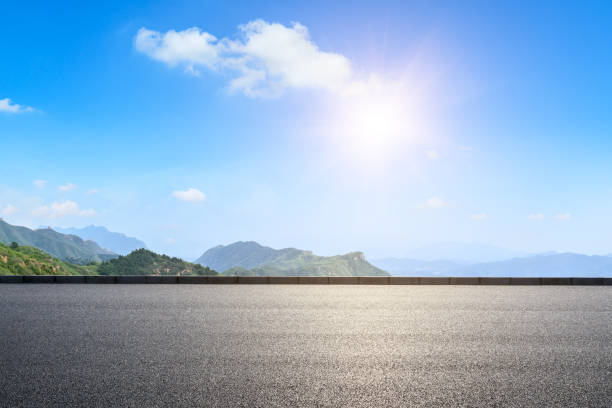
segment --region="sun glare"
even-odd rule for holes
[[[342,150],[363,159],[381,160],[398,151],[406,141],[414,140],[417,132],[415,127],[417,116],[413,114],[407,99],[398,94],[379,92],[372,92],[364,94],[342,98],[332,120],[335,124],[333,127],[334,137],[341,145]]]

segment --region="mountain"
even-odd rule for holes
[[[375,266],[386,271],[395,276],[415,276],[438,275],[448,275],[451,271],[467,264],[466,262],[451,261],[445,260],[421,260],[405,258],[386,258],[369,261]]]
[[[219,246],[209,249],[199,258],[195,262],[229,274],[253,276],[389,276],[386,272],[368,263],[363,253],[357,252],[341,255],[326,257],[314,255],[311,251],[306,251],[293,248],[275,249],[263,246],[255,242],[238,242],[225,246]]]
[[[46,252],[51,255],[62,260],[78,264],[86,264],[92,262],[99,262],[117,257],[116,253],[100,247],[96,242],[89,240],[84,240],[77,236],[62,234],[49,228],[34,230],[24,227],[11,225],[0,219],[0,243],[9,244],[15,242],[24,246],[31,246]]]
[[[193,262],[207,266],[219,271],[224,271],[234,267],[239,267],[247,269],[257,267],[270,262],[279,257],[290,257],[293,255],[298,256],[299,250],[290,248],[278,250],[260,245],[256,242],[251,241],[245,242],[240,241],[226,246],[220,245],[206,251],[201,257]]]
[[[101,275],[217,275],[217,272],[207,267],[197,264],[190,263],[174,257],[170,257],[166,255],[160,255],[145,249],[139,249],[127,255],[119,257],[105,262],[97,266],[97,272]]]
[[[513,277],[612,277],[612,256],[589,256],[580,254],[551,252],[542,254],[514,258],[502,261],[470,264],[461,264],[448,261],[425,261],[389,258],[381,260],[373,261],[374,265],[385,269],[395,276],[449,276],[492,277],[496,276]]]
[[[146,248],[146,244],[142,241],[132,237],[129,237],[121,233],[113,232],[102,226],[91,225],[83,228],[70,228],[52,227],[52,229],[60,233],[65,234],[75,235],[85,240],[91,240],[99,244],[104,248],[121,255],[126,255],[135,250],[143,248]]]
[[[62,261],[36,248],[25,246],[12,247],[0,243],[0,275],[86,275],[95,273],[95,266],[83,266],[71,264]]]
[[[604,256],[592,256],[570,253],[560,253],[562,254],[540,255],[512,259],[504,261],[469,265],[457,268],[450,272],[450,276],[502,276],[525,277],[529,276],[542,277],[612,277],[612,257]]]
[[[492,245],[485,244],[465,243],[454,243],[439,243],[422,246],[409,251],[405,254],[407,259],[432,261],[437,260],[446,260],[461,263],[469,263],[492,262],[504,260],[526,255],[520,252],[509,250]]]

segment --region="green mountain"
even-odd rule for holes
[[[31,246],[46,252],[55,257],[65,261],[77,264],[85,264],[93,262],[100,262],[117,257],[115,253],[106,249],[102,248],[96,243],[90,240],[84,240],[77,236],[61,234],[49,228],[34,230],[24,227],[11,225],[0,219],[0,243],[8,244],[15,242],[23,246]]]
[[[71,264],[60,260],[36,248],[25,246],[12,247],[0,243],[0,275],[84,275],[95,274],[95,265],[85,266]]]
[[[170,257],[166,255],[160,255],[145,249],[140,249],[132,252],[128,255],[119,257],[105,262],[97,266],[97,272],[101,275],[217,275],[217,272],[207,267],[197,264],[190,263],[174,257]]]
[[[389,276],[386,272],[373,266],[367,262],[363,253],[355,252],[344,255],[326,257],[314,255],[312,252],[291,248],[277,250],[252,242],[238,242],[225,246],[218,246],[210,249],[194,262],[222,271],[227,275],[254,276]]]

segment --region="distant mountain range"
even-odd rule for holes
[[[426,245],[410,250],[405,253],[405,258],[413,260],[432,261],[446,260],[460,264],[471,263],[492,262],[505,260],[526,255],[528,254],[517,251],[514,251],[488,244],[446,242],[448,243],[438,243]]]
[[[277,249],[263,246],[253,241],[239,242],[224,246],[218,246],[210,249],[194,262],[210,267],[227,275],[260,276],[388,276],[388,273],[370,264],[361,252],[354,252],[349,254],[326,257],[314,255],[311,251],[306,251],[293,248]]]
[[[0,242],[8,245],[12,242],[16,242],[20,245],[35,247],[59,259],[76,264],[86,264],[92,262],[100,262],[118,257],[116,253],[101,247],[95,242],[90,240],[85,240],[75,235],[68,235],[57,232],[49,228],[34,230],[24,227],[11,225],[0,219]]]
[[[85,240],[90,240],[94,241],[104,248],[121,255],[126,255],[138,249],[147,248],[146,244],[142,241],[133,237],[129,237],[121,233],[113,232],[102,226],[91,225],[83,228],[70,228],[52,227],[53,230],[65,234],[75,235]]]
[[[612,254],[601,256],[590,256],[578,254],[550,252],[532,255],[519,254],[489,245],[471,244],[439,244],[423,247],[409,252],[410,256],[405,258],[389,258],[367,261],[363,253],[357,252],[333,256],[318,256],[309,251],[292,248],[278,249],[263,246],[255,242],[240,242],[208,249],[194,264],[146,250],[142,241],[109,231],[104,227],[91,226],[79,229],[73,228],[43,228],[34,230],[24,227],[11,225],[0,219],[0,256],[0,273],[47,274],[162,274],[166,275],[189,274],[201,275],[214,274],[218,271],[228,275],[255,276],[387,276],[391,274],[397,276],[506,276],[513,277],[530,276],[553,277],[612,277]],[[112,262],[104,262],[120,257],[114,251],[101,247],[95,240],[120,253],[130,253]],[[14,241],[19,245],[16,249],[8,246]],[[91,263],[101,264],[84,266]]]
[[[470,265],[457,268],[450,271],[450,276],[504,276],[525,277],[529,276],[548,277],[612,277],[612,257],[606,256],[592,256],[570,253],[560,253],[558,254],[537,255],[519,258],[515,258],[503,261]]]
[[[489,277],[496,276],[519,277],[535,276],[542,277],[612,277],[612,256],[592,256],[569,253],[552,253],[543,254],[520,257],[494,262],[486,262],[470,264],[447,261],[425,261],[410,259],[398,259],[390,258],[373,261],[373,264],[388,271],[393,275],[400,276],[474,276]]]
[[[455,261],[443,260],[422,260],[406,258],[385,258],[373,260],[370,262],[377,267],[386,271],[393,275],[400,276],[404,275],[413,276],[442,275],[447,274],[451,271],[463,266],[468,265],[468,263]]]

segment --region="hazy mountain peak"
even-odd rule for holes
[[[90,225],[82,228],[69,228],[53,227],[54,230],[62,233],[75,235],[84,239],[96,242],[103,247],[122,255],[128,254],[135,250],[148,247],[144,242],[135,238],[127,236],[123,233],[113,232],[102,226]]]

